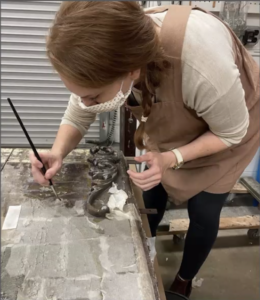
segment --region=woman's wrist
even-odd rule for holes
[[[163,158],[165,162],[165,164],[167,168],[167,169],[176,167],[177,159],[175,155],[172,151],[168,151],[163,153],[162,154]]]
[[[64,156],[60,148],[56,147],[52,147],[51,151],[50,151],[52,155],[57,156],[55,157],[60,157],[61,159],[65,158],[62,156]]]
[[[70,125],[64,124],[62,125],[61,125],[59,129],[51,151],[54,155],[61,156],[63,160],[72,150],[76,148],[82,138],[82,135],[78,129]]]

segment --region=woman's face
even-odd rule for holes
[[[71,82],[65,78],[61,74],[60,76],[67,89],[72,93],[80,97],[85,106],[91,106],[106,102],[112,100],[120,90],[123,81],[122,92],[125,93],[128,91],[131,85],[132,81],[137,82],[140,76],[140,70],[135,70],[137,71],[130,72],[124,79],[120,79],[106,86],[99,88],[88,88],[79,86]]]

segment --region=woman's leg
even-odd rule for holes
[[[179,274],[180,277],[185,280],[191,280],[194,278],[205,261],[212,248],[218,234],[220,215],[222,208],[229,193],[223,194],[213,194],[202,192],[188,201],[188,210],[190,221],[190,223],[186,238],[183,258]]]
[[[189,297],[192,289],[192,280],[198,272],[211,250],[216,239],[219,227],[219,222],[221,210],[228,195],[228,193],[224,194],[210,194],[202,191],[201,193],[190,199],[188,203],[188,214],[189,212],[190,223],[186,238],[182,262],[180,270],[169,290]]]
[[[152,236],[156,236],[156,231],[158,226],[162,219],[166,209],[167,202],[168,196],[166,192],[161,184],[158,185],[150,190],[146,191],[143,192],[143,197],[144,203],[146,208],[150,208],[157,209],[158,213],[153,215],[147,215],[150,227],[151,233]]]

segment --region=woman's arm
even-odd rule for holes
[[[189,91],[190,101],[185,101],[190,107],[196,111],[197,115],[203,119],[210,126],[208,131],[195,140],[178,148],[183,157],[184,163],[222,151],[231,146],[240,143],[243,138],[246,134],[249,123],[249,114],[245,103],[244,92],[239,76],[238,70],[235,67],[225,80],[225,91],[223,90],[224,82],[222,85],[222,89],[216,88],[216,84],[213,85],[205,76],[201,76],[196,70],[190,70],[189,76],[195,75],[197,79]],[[140,187],[144,190],[148,190],[157,185],[161,181],[162,175],[166,169],[176,166],[176,158],[174,152],[168,151],[160,154],[156,153],[148,153],[136,159],[139,162],[145,162],[149,165],[150,169],[141,173],[136,173],[129,171],[130,176],[136,185]],[[225,76],[229,73],[226,71]]]
[[[62,125],[61,125],[59,129],[54,143],[51,152],[56,155],[61,156],[63,160],[78,144],[82,138],[82,135],[80,131],[76,128],[70,125],[64,124]]]
[[[69,102],[67,109],[64,115],[54,143],[51,152],[43,152],[39,153],[44,164],[48,169],[45,175],[43,175],[41,170],[42,166],[41,162],[37,160],[33,153],[29,156],[32,164],[32,172],[34,179],[39,183],[43,185],[49,185],[49,181],[61,168],[63,159],[76,147],[84,135],[87,131],[89,127],[95,120],[95,114],[85,113],[78,105],[77,100],[74,95],[72,95]]]
[[[178,148],[182,155],[184,162],[188,162],[195,159],[211,155],[226,149],[228,147],[219,137],[212,133],[213,132],[208,131],[192,142],[184,146]],[[168,164],[172,167],[176,164],[176,158],[173,152],[169,151],[164,153],[163,154],[167,160],[171,161],[172,162]]]
[[[64,158],[76,147],[82,138],[87,132],[91,124],[95,121],[96,115],[91,113],[86,112],[80,108],[78,104],[78,100],[76,96],[72,94],[67,108],[62,119],[61,125],[59,129],[54,143],[51,152],[55,154],[60,155]]]
[[[163,173],[169,168],[173,168],[176,164],[177,160],[175,155],[172,151],[168,151],[163,153],[149,152],[144,155],[135,158],[136,161],[141,163],[146,162],[149,167],[149,169],[141,173],[139,173],[129,170],[128,174],[135,184],[144,190],[148,190],[159,184],[161,181]],[[202,157],[208,156],[221,151],[229,147],[218,137],[209,131],[192,142],[177,149],[181,152],[184,162],[186,162]]]

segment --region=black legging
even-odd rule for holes
[[[180,277],[186,280],[190,280],[194,278],[203,264],[212,248],[217,236],[219,225],[220,214],[225,201],[229,193],[223,194],[213,194],[202,192],[188,200],[188,212],[190,220],[190,223],[186,238],[182,262],[179,273]],[[143,193],[143,197],[146,208],[156,208],[159,214],[155,215],[148,215],[149,222],[152,236],[156,236],[156,231],[159,224],[163,217],[166,207],[168,196],[162,185],[160,184],[152,189]]]

